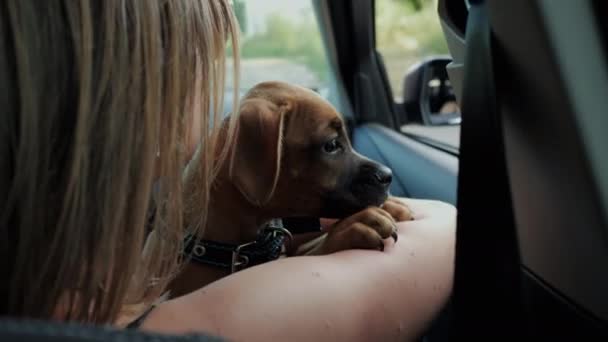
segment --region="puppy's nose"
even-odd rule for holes
[[[373,176],[378,183],[385,186],[389,185],[392,181],[392,173],[391,169],[385,166],[381,165],[375,170],[375,171]]]

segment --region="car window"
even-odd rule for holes
[[[228,88],[225,98],[225,110],[230,110],[232,94],[236,91],[242,96],[245,92],[259,82],[273,80],[285,81],[312,89],[328,100],[341,111],[340,104],[335,90],[336,84],[323,42],[321,32],[315,14],[314,8],[311,0],[233,0],[233,6],[241,28],[241,68],[240,89]],[[232,77],[232,65],[229,59],[227,67],[227,81]]]
[[[375,0],[375,13],[376,49],[381,54],[396,103],[400,104],[405,111],[412,110],[408,107],[410,99],[404,91],[405,77],[419,66],[421,62],[434,58],[449,60],[449,51],[442,31],[437,9],[437,0]],[[428,106],[440,123],[419,122],[413,123],[406,123],[400,127],[402,132],[428,139],[457,149],[459,142],[459,124],[460,120],[459,109],[451,92],[451,86],[446,78],[444,85],[436,78],[431,78],[423,86],[429,89],[428,94],[439,94],[449,99],[437,102],[437,96],[430,100]]]

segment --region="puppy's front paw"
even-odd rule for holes
[[[384,250],[384,245],[383,240],[392,236],[397,242],[396,223],[392,216],[386,211],[380,208],[370,207],[336,223],[329,230],[322,247],[323,253],[331,253],[343,250],[352,249],[373,249]]]
[[[402,201],[397,198],[393,197],[389,197],[381,207],[383,209],[387,212],[398,222],[413,220],[413,214],[409,207]]]

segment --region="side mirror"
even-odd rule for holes
[[[451,62],[451,58],[447,57],[431,57],[411,67],[408,71],[405,77],[403,90],[403,94],[405,122],[410,123],[417,123],[429,126],[444,125],[455,125],[460,124],[461,118],[455,95],[446,70],[446,66]]]

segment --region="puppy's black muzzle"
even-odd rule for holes
[[[391,169],[383,165],[373,162],[369,162],[362,165],[360,173],[361,175],[361,182],[366,183],[373,187],[377,187],[379,189],[383,189],[386,191],[390,185],[392,181],[392,173]]]
[[[392,181],[392,172],[388,167],[373,161],[364,158],[359,165],[359,170],[353,179],[350,185],[350,192],[355,196],[355,206],[362,208],[369,206],[379,206],[385,201],[388,195],[389,187]]]
[[[392,181],[392,171],[387,167],[362,156],[354,152],[350,164],[350,172],[344,173],[341,181],[336,188],[325,196],[323,217],[334,218],[342,218],[353,214],[369,206],[380,206],[387,198],[390,185]]]

